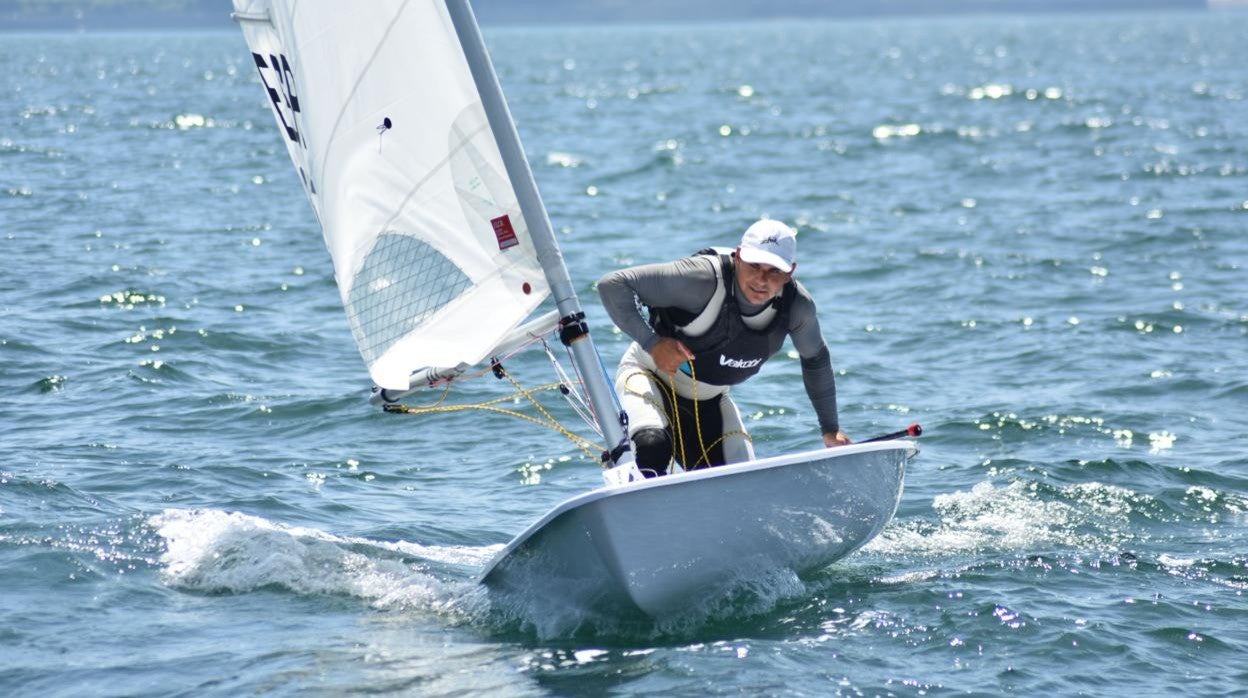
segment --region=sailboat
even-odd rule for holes
[[[324,235],[350,329],[374,384],[373,402],[394,403],[421,387],[446,384],[537,336],[550,334],[567,347],[596,428],[602,438],[603,485],[556,505],[503,547],[477,579],[494,592],[545,595],[564,603],[607,612],[640,612],[656,618],[677,614],[692,601],[728,593],[743,581],[780,569],[802,574],[839,560],[875,537],[895,513],[902,493],[905,467],[918,450],[910,439],[890,439],[644,479],[634,465],[622,411],[592,338],[470,5],[466,0],[377,0],[349,5],[331,1],[234,0],[234,17],[243,31],[279,132]],[[538,307],[553,297],[555,310],[541,315]]]

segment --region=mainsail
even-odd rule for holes
[[[640,479],[624,428],[625,419],[593,342],[468,0],[373,0],[349,5],[332,0],[234,0],[234,17],[241,25],[278,126],[320,225],[333,261],[337,285],[359,350],[376,385],[383,389],[407,391],[415,374],[450,376],[461,367],[479,363],[536,323],[521,324],[546,297],[554,296],[561,341],[567,345],[606,446],[603,457],[608,484]]]
[[[336,281],[356,343],[375,383],[383,388],[407,389],[412,372],[425,367],[449,367],[480,362],[550,294],[549,286],[459,38],[447,2],[440,0],[374,0],[349,5],[327,0],[234,0],[235,10],[277,122],[332,256]]]

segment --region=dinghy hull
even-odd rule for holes
[[[893,441],[828,449],[667,476],[621,486],[597,489],[561,503],[517,537],[487,567],[480,581],[494,590],[541,596],[606,613],[637,609],[654,618],[673,615],[694,602],[723,594],[744,580],[755,579],[771,571],[787,569],[799,574],[823,567],[853,552],[880,533],[896,511],[902,491],[906,464],[918,451],[911,441]]]

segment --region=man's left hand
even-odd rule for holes
[[[851,444],[852,440],[843,432],[838,430],[836,433],[826,432],[823,433],[823,439],[826,447],[830,448],[840,446]]]

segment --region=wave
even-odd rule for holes
[[[341,537],[311,528],[291,526],[236,512],[172,509],[152,517],[148,523],[165,542],[165,550],[159,558],[165,582],[174,587],[206,593],[244,593],[275,588],[305,595],[329,595],[357,597],[380,609],[409,608],[453,614],[466,580],[447,572],[453,568],[480,566],[494,551],[494,547],[428,546],[406,542],[379,542],[357,537]]]
[[[667,171],[674,170],[682,166],[685,160],[680,142],[673,140],[667,140],[657,144],[652,148],[650,156],[623,168],[607,171],[594,176],[594,181],[598,183],[615,184],[628,181],[640,175],[648,174],[657,171]]]
[[[937,520],[896,520],[876,539],[863,548],[873,555],[913,558],[950,558],[956,556],[1026,552],[1059,547],[1070,547],[1088,550],[1116,550],[1136,540],[1137,535],[1130,525],[1130,514],[1136,507],[1148,504],[1150,498],[1120,487],[1095,483],[1072,485],[1060,490],[1061,498],[1045,498],[1038,483],[1018,479],[1001,487],[985,480],[971,489],[938,496],[931,502]]]

